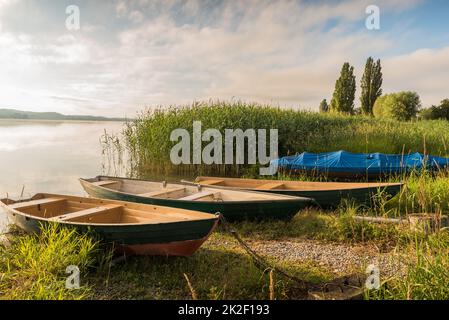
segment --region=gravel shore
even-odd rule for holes
[[[382,280],[396,274],[404,272],[404,265],[400,263],[399,256],[394,251],[387,253],[381,253],[374,244],[358,244],[354,245],[343,243],[331,243],[314,240],[304,239],[286,239],[273,241],[245,240],[249,247],[260,255],[280,261],[303,262],[310,262],[314,265],[324,268],[337,276],[347,275],[356,272],[364,272],[369,265],[373,264],[379,268]],[[229,248],[235,248],[240,247],[236,241],[221,241],[217,239],[211,239],[205,244],[210,246],[220,245]]]
[[[394,252],[386,253],[380,253],[374,245],[355,245],[345,244],[325,243],[313,240],[295,240],[269,241],[247,241],[251,248],[260,254],[280,260],[297,261],[311,261],[337,275],[343,275],[355,272],[365,271],[368,265],[372,264],[378,267],[382,276],[388,277],[399,272],[402,268],[397,256]]]

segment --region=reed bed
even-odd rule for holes
[[[206,101],[183,106],[147,108],[139,114],[136,119],[127,123],[120,138],[120,149],[126,149],[129,153],[131,167],[129,172],[140,177],[144,177],[151,173],[159,172],[165,174],[189,174],[210,173],[228,175],[239,175],[254,172],[254,166],[244,165],[172,165],[170,161],[170,150],[177,142],[170,142],[170,133],[179,127],[192,133],[193,121],[201,121],[203,131],[209,128],[219,129],[224,137],[224,129],[279,129],[279,152],[281,156],[299,153],[304,151],[313,152],[326,152],[338,150],[346,150],[350,152],[371,152],[396,153],[423,152],[441,156],[449,156],[448,144],[449,140],[449,121],[430,121],[402,122],[391,120],[381,120],[363,116],[347,116],[329,113],[317,113],[235,101]],[[203,142],[203,147],[208,143]]]

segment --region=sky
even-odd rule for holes
[[[321,99],[330,99],[343,62],[354,65],[358,86],[356,94],[360,93],[360,81],[366,59],[371,56],[382,61],[384,80],[383,93],[407,90],[418,92],[425,107],[449,97],[449,2],[444,0],[425,1],[421,0],[345,0],[337,1],[285,0],[272,1],[264,0],[159,0],[0,0],[0,108],[14,108],[33,111],[53,111],[69,114],[84,114],[131,117],[144,107],[177,105],[212,99],[239,100],[264,103],[298,109],[317,110]],[[366,27],[366,9],[370,4],[379,7],[379,29],[371,30]],[[79,28],[73,28],[73,11],[65,12],[71,4],[79,8]]]

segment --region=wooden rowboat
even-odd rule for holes
[[[251,219],[272,218],[290,218],[303,208],[311,204],[312,200],[307,198],[248,191],[240,191],[170,183],[111,177],[100,176],[92,179],[80,179],[82,186],[89,195],[94,197],[166,206],[212,213],[220,212],[226,218],[231,220],[247,218]]]
[[[403,183],[355,183],[333,182],[313,182],[274,180],[244,179],[213,177],[199,177],[194,181],[198,184],[209,187],[228,188],[236,190],[248,190],[304,197],[313,198],[317,204],[323,208],[330,208],[338,206],[343,199],[355,200],[358,204],[371,205],[373,196],[380,191],[387,197],[394,197],[401,189]]]
[[[41,226],[53,222],[69,227],[73,227],[82,232],[89,230],[94,231],[107,243],[114,243],[114,247],[119,251],[130,254],[147,255],[180,256],[188,256],[193,254],[207,239],[218,223],[219,216],[201,212],[149,205],[137,204],[117,201],[49,194],[38,194],[28,200],[16,201],[5,199],[1,200],[0,204],[8,215],[9,220],[25,231],[39,233]]]

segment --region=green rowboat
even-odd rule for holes
[[[83,188],[90,196],[101,198],[173,207],[212,213],[220,213],[229,220],[275,218],[275,219],[290,218],[303,208],[311,205],[312,199],[282,195],[248,191],[240,191],[170,183],[111,177],[99,176],[92,179],[80,179]]]
[[[271,193],[312,198],[314,199],[316,204],[323,208],[333,208],[339,205],[343,199],[354,200],[356,203],[368,206],[372,205],[373,196],[381,192],[385,197],[390,198],[400,192],[403,183],[356,183],[334,182],[312,182],[296,181],[274,180],[250,179],[227,178],[217,177],[198,177],[194,183],[209,187],[226,188],[233,190],[244,190],[259,191]]]
[[[201,212],[150,205],[139,204],[108,200],[49,194],[38,194],[28,200],[18,201],[4,199],[0,202],[10,221],[29,233],[39,233],[41,226],[53,222],[72,228],[76,228],[81,232],[92,231],[99,235],[105,243],[113,243],[116,250],[127,254],[148,255],[179,256],[188,256],[193,254],[207,239],[218,223],[219,216]]]

